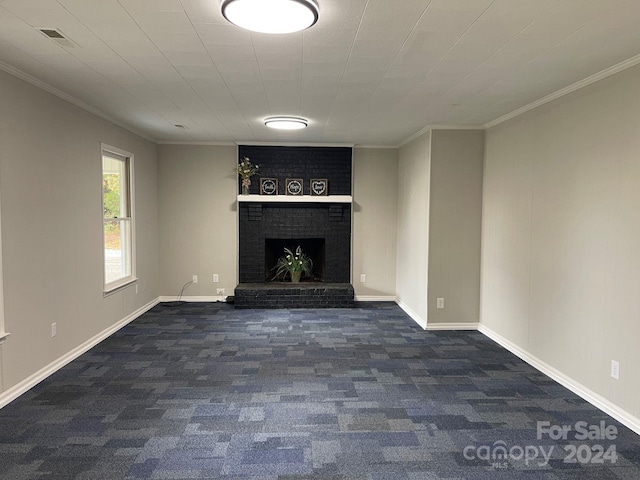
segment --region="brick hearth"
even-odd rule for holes
[[[264,308],[268,309],[315,308],[349,308],[354,306],[354,290],[351,284],[347,283],[332,284],[328,283],[303,283],[298,284],[288,283],[250,283],[240,284],[235,288],[234,307],[239,308]]]

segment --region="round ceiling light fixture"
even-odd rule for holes
[[[319,15],[319,7],[315,0],[221,0],[221,10],[224,17],[230,22],[238,26],[249,30],[263,33],[280,34],[296,32],[309,28],[317,22]]]
[[[275,117],[270,117],[265,119],[264,122],[265,126],[276,129],[287,130],[294,130],[303,129],[308,126],[308,120],[300,117],[280,116]]]

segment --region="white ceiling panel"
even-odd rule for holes
[[[165,52],[165,56],[170,63],[175,67],[190,66],[194,66],[207,67],[212,65],[212,61],[208,53],[204,51],[193,51],[189,52]]]
[[[358,26],[369,0],[350,0],[348,1],[319,1],[320,13],[319,19],[317,23],[318,29],[340,29],[352,31],[357,30]]]
[[[183,13],[184,10],[182,5],[181,0],[116,0],[129,11],[144,14],[158,12]]]
[[[394,32],[389,36],[399,38],[406,37],[406,32],[413,28],[418,20],[428,7],[429,3],[422,0],[403,0],[402,4],[402,8],[390,9],[387,0],[369,0],[366,5],[358,31],[381,31],[388,30]],[[401,26],[401,28],[388,28],[389,24]]]
[[[202,42],[206,46],[217,46],[252,45],[251,33],[228,23],[224,25],[212,24],[196,24],[194,27]]]
[[[228,23],[221,14],[218,5],[218,1],[214,0],[181,0],[181,3],[190,19],[194,24],[205,23],[212,24],[227,25]]]
[[[303,52],[303,58],[304,62],[328,64],[338,64],[345,65],[351,54],[351,47],[339,47],[315,45],[309,46],[305,46]]]
[[[176,67],[177,72],[187,81],[198,80],[206,81],[212,88],[216,88],[224,82],[217,68],[212,64],[209,65],[182,65]]]
[[[160,141],[288,141],[396,145],[429,124],[482,125],[621,62],[640,55],[640,1],[631,0],[320,0],[320,20],[305,32],[274,36],[249,32],[228,23],[219,12],[219,0],[0,0],[0,62],[72,96],[135,130]],[[311,119],[308,130],[281,134],[263,126],[263,117],[278,114],[302,115]],[[42,35],[36,28],[57,28],[74,43],[68,48]]]
[[[270,70],[284,70],[289,72],[293,75],[298,75],[302,68],[302,57],[298,55],[283,56],[276,53],[263,53],[257,56],[258,65],[261,71]]]
[[[34,28],[55,25],[59,27],[70,22],[73,18],[67,10],[56,0],[3,0],[0,5],[4,9],[12,13],[23,20],[29,25]]]
[[[427,10],[418,23],[416,30],[422,32],[449,32],[459,37],[479,18],[495,0],[432,0],[429,4]]]
[[[252,44],[255,50],[258,54],[277,53],[284,55],[299,55],[302,49],[303,39],[303,34],[299,32],[285,35],[252,34]]]
[[[141,11],[130,11],[131,16],[144,32],[149,35],[188,34],[193,31],[193,25],[187,16],[185,12],[161,11],[151,11],[147,12]]]
[[[328,29],[323,32],[313,29],[309,29],[302,32],[303,40],[305,47],[313,45],[316,46],[343,47],[352,45],[356,35],[357,31],[353,30]]]
[[[149,37],[155,46],[162,52],[199,53],[206,51],[200,37],[193,31],[185,33],[154,33],[149,35]]]
[[[451,60],[457,62],[465,62],[471,67],[475,67],[497,52],[501,48],[514,38],[517,33],[510,30],[497,29],[493,24],[477,22],[474,26],[469,29],[460,40],[445,56],[445,60]]]
[[[598,19],[598,23],[603,25],[619,27],[626,29],[634,27],[637,27],[637,21],[640,15],[640,3],[636,0],[625,0],[620,2],[619,2],[610,9],[601,15]]]
[[[496,28],[505,31],[519,32],[540,15],[547,13],[558,3],[558,0],[539,0],[535,2],[520,2],[512,0],[495,0],[482,14],[479,18],[479,22],[491,24]]]

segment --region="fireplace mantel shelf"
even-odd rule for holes
[[[238,202],[269,203],[334,203],[352,203],[352,196],[348,195],[311,196],[309,195],[296,196],[292,195],[237,195]]]

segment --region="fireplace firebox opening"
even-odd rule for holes
[[[279,277],[274,279],[274,267],[278,259],[285,254],[284,249],[287,248],[294,252],[299,245],[303,252],[312,259],[313,264],[312,275],[303,277],[301,281],[312,282],[323,282],[325,270],[325,238],[285,239],[277,239],[267,238],[265,241],[265,282],[282,281]]]

